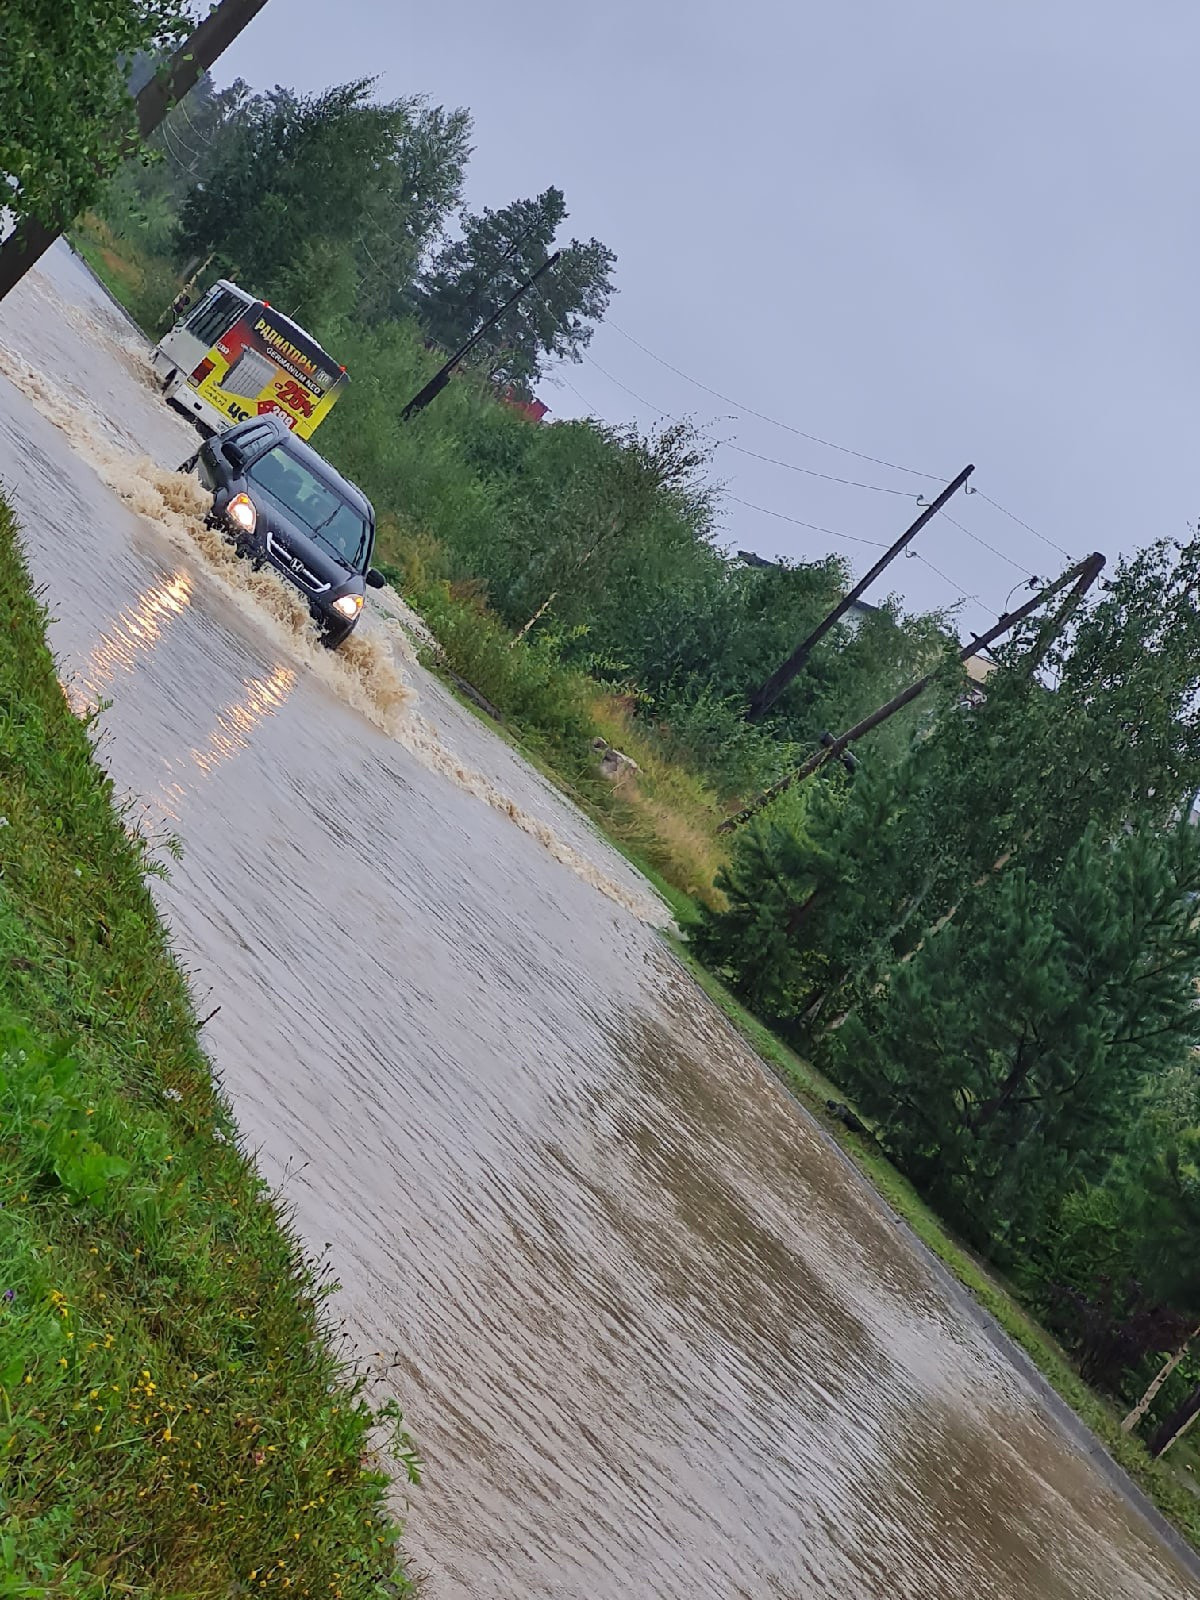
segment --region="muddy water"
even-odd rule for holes
[[[178,835],[185,852],[160,900],[209,1022],[205,1033],[246,1135],[315,1250],[331,1245],[347,1327],[363,1353],[380,1352],[428,1464],[408,1540],[435,1600],[465,1597],[777,1597],[1200,1600],[1200,1589],[1053,1423],[1040,1404],[666,956],[652,929],[662,908],[546,785],[436,690],[383,618],[349,668],[316,653],[285,595],[252,587],[200,538],[190,491],[163,473],[195,445],[143,379],[137,341],[64,251],[0,315],[0,472],[25,518],[31,561],[56,613],[52,639],[78,703],[105,699],[103,756],[154,832]],[[97,408],[83,428],[71,393],[85,387]]]

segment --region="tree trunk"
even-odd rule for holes
[[[515,647],[531,630],[549,608],[557,596],[558,591],[554,590],[516,634],[510,642],[510,649]]]
[[[594,556],[606,537],[611,537],[617,530],[620,524],[620,516],[613,516],[609,527],[579,559],[568,575],[572,578]],[[524,638],[550,606],[559,593],[556,588],[516,634],[510,644],[510,648]]]
[[[1148,1386],[1138,1402],[1121,1423],[1122,1432],[1133,1432],[1143,1419],[1161,1388],[1182,1361],[1192,1340],[1200,1334],[1199,1325],[1187,1335],[1173,1354],[1169,1357]]]
[[[965,1123],[972,1133],[976,1133],[991,1122],[1000,1111],[1006,1108],[1028,1077],[1034,1063],[1027,1048],[1030,1041],[1023,1037],[1018,1044],[1015,1058],[998,1092],[993,1096],[979,1104],[974,1115],[966,1118]]]
[[[918,954],[928,939],[940,931],[954,919],[962,903],[958,902],[935,922],[914,948],[902,957],[900,964],[906,964]],[[974,881],[973,888],[980,889],[987,883],[989,878],[1002,870],[1012,858],[1014,851],[1010,848],[997,858],[990,869]],[[1029,833],[1022,842],[1027,842]]]
[[[1159,1457],[1186,1432],[1200,1414],[1200,1385],[1197,1385],[1180,1405],[1152,1432],[1147,1441],[1147,1449],[1152,1457]]]
[[[794,936],[799,930],[812,911],[823,890],[819,888],[812,891],[804,901],[794,904],[790,909],[786,925],[786,931],[789,937]]]

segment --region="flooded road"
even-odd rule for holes
[[[286,593],[250,580],[200,533],[194,490],[165,471],[195,449],[195,435],[163,407],[141,370],[138,341],[63,249],[0,312],[0,474],[24,522],[32,567],[55,616],[51,638],[75,702],[107,701],[100,754],[154,836],[177,835],[184,854],[156,893],[208,1024],[204,1035],[244,1131],[315,1253],[330,1244],[348,1330],[362,1353],[381,1352],[428,1469],[411,1505],[408,1544],[432,1600],[746,1597],[750,1600],[1200,1600],[1200,1587],[1053,1422],[1049,1412],[668,956],[654,929],[665,913],[642,883],[545,784],[417,668],[394,623],[378,617],[348,666],[314,649]]]

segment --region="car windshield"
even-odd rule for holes
[[[282,446],[275,446],[248,469],[247,476],[286,514],[302,524],[355,570],[362,571],[369,541],[369,526],[359,512],[339,495],[335,488],[311,472]]]

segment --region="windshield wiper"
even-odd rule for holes
[[[354,555],[349,557],[345,550],[336,544],[322,532],[345,506],[338,506],[314,531],[330,549],[343,558],[349,560],[356,570],[363,555],[368,533],[366,525],[362,524],[362,531]]]

